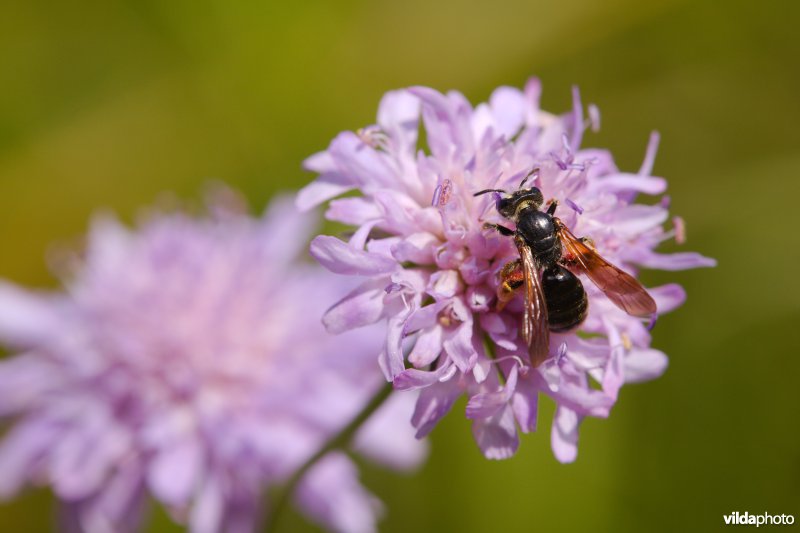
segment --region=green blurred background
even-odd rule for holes
[[[503,462],[487,462],[474,446],[461,402],[433,434],[431,458],[417,475],[398,475],[365,465],[363,479],[388,505],[383,531],[659,531],[723,529],[722,515],[736,511],[800,514],[800,354],[797,261],[800,95],[798,10],[792,2],[562,1],[558,3],[500,0],[491,3],[454,1],[243,3],[204,0],[47,2],[5,2],[0,23],[0,276],[31,286],[55,286],[43,256],[52,243],[71,242],[84,231],[89,217],[97,208],[112,208],[127,219],[166,190],[196,200],[209,179],[222,179],[245,192],[259,210],[276,191],[297,188],[312,178],[300,170],[301,159],[323,148],[338,131],[373,123],[379,97],[387,90],[413,84],[461,90],[474,102],[483,101],[497,84],[521,85],[533,73],[543,78],[543,108],[557,113],[569,109],[571,84],[579,84],[585,100],[601,107],[602,132],[589,135],[584,144],[611,148],[623,170],[638,169],[651,128],[663,133],[655,173],[669,178],[674,212],[687,219],[689,248],[719,259],[718,269],[644,275],[649,283],[680,281],[690,293],[686,307],[659,322],[654,345],[671,355],[671,367],[661,380],[624,389],[610,419],[584,422],[578,462],[560,466],[549,451],[550,402],[542,409],[539,433],[524,437],[518,456]],[[53,505],[46,491],[32,491],[0,509],[1,531],[45,531],[51,528]],[[314,530],[294,514],[283,521],[284,531]],[[177,530],[159,511],[153,517],[153,531]]]

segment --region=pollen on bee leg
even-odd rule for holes
[[[505,264],[498,275],[501,282],[497,289],[497,296],[498,300],[497,307],[497,311],[502,311],[508,302],[513,299],[517,291],[524,283],[524,275],[521,260],[517,259]]]

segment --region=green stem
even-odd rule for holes
[[[393,388],[391,383],[387,383],[376,394],[362,410],[355,416],[351,422],[335,435],[300,467],[286,482],[275,497],[273,506],[269,511],[264,531],[268,533],[275,532],[280,518],[297,486],[306,473],[321,459],[331,451],[346,448],[362,425],[367,421],[392,393]]]

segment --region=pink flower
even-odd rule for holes
[[[365,278],[360,286],[328,310],[323,321],[335,334],[384,320],[387,324],[385,343],[379,361],[384,374],[398,390],[421,390],[413,420],[418,437],[426,436],[462,393],[469,396],[466,414],[473,422],[473,433],[486,458],[509,458],[518,447],[518,431],[535,431],[538,393],[542,392],[554,398],[558,405],[551,434],[555,457],[564,462],[575,460],[579,423],[584,416],[607,417],[623,383],[658,377],[668,365],[666,355],[652,347],[648,325],[618,309],[588,280],[583,281],[590,300],[588,317],[577,332],[551,335],[550,356],[540,367],[532,368],[520,334],[521,298],[498,312],[495,299],[500,268],[519,256],[511,239],[484,229],[485,222],[504,223],[489,196],[473,197],[474,192],[493,187],[513,191],[533,168],[541,169],[530,183],[561,205],[558,215],[576,235],[592,237],[599,252],[610,262],[635,274],[636,266],[672,270],[714,265],[714,261],[694,253],[660,254],[654,251],[659,243],[674,236],[661,225],[669,218],[666,206],[633,203],[640,194],[659,195],[666,190],[666,180],[650,175],[659,137],[653,135],[642,167],[636,174],[618,171],[608,150],[580,148],[584,130],[600,118],[592,105],[588,125],[576,89],[572,112],[558,117],[539,109],[540,83],[532,78],[523,92],[506,86],[495,90],[489,101],[473,108],[461,94],[418,87],[386,93],[379,107],[377,125],[338,135],[326,150],[307,159],[306,167],[320,176],[298,194],[298,207],[308,208],[330,200],[326,218],[358,227],[348,242],[322,235],[312,241],[311,254],[332,272]],[[673,284],[649,289],[661,314],[676,308],[686,299],[681,287]],[[428,147],[420,146],[417,134],[421,115]],[[331,200],[350,190],[361,194]]]
[[[366,329],[340,339],[327,335],[319,322],[323,309],[316,303],[342,296],[341,282],[313,265],[296,262],[314,222],[296,213],[287,198],[276,201],[263,218],[252,218],[218,200],[212,203],[213,217],[198,219],[182,214],[154,214],[133,233],[108,216],[92,224],[86,257],[62,293],[36,293],[5,283],[0,284],[0,339],[18,354],[0,363],[0,415],[17,419],[0,446],[0,496],[10,497],[26,482],[49,485],[67,506],[69,521],[81,531],[135,531],[148,493],[196,532],[252,531],[263,512],[263,489],[285,480],[358,412],[383,382],[373,363],[381,332]],[[309,517],[337,531],[372,531],[381,504],[359,484],[356,467],[344,453],[330,453],[307,474],[295,495],[296,502]],[[422,459],[425,449],[413,437],[413,430],[393,421],[411,415],[413,399],[394,396],[360,431],[356,445],[363,454],[396,468],[411,468]]]

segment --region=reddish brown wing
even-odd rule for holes
[[[648,317],[657,312],[656,303],[646,290],[635,278],[606,261],[594,250],[573,235],[560,220],[555,219],[558,234],[565,251],[597,286],[601,289],[610,300],[630,315],[641,317]]]
[[[533,257],[531,250],[520,237],[515,237],[515,243],[519,251],[523,268],[525,283],[524,289],[525,299],[524,316],[522,326],[523,339],[527,345],[531,363],[535,367],[539,366],[549,355],[549,331],[547,311],[546,307],[538,269]]]

